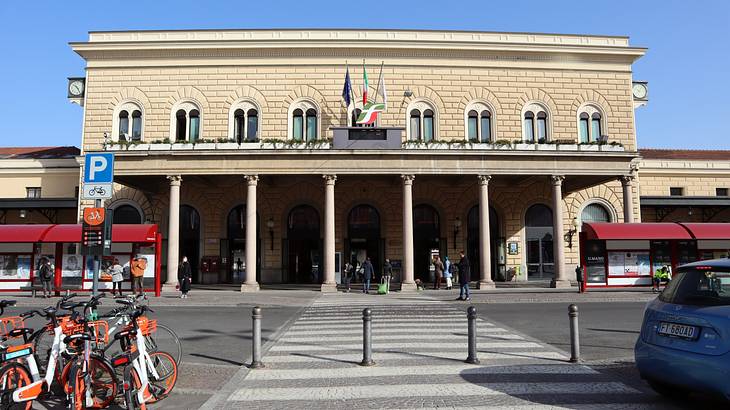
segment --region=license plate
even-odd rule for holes
[[[698,337],[699,331],[698,327],[673,323],[661,322],[659,328],[658,333],[663,335],[679,337],[689,339],[694,339]]]

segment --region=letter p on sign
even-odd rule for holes
[[[85,155],[85,161],[84,184],[95,184],[112,183],[113,181],[114,155],[111,153],[90,153]]]

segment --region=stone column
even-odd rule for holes
[[[402,280],[401,291],[416,291],[416,286],[414,278],[414,252],[413,229],[413,214],[412,191],[413,180],[415,179],[415,175],[401,175],[403,182],[403,248],[402,275]]]
[[[337,285],[335,279],[335,190],[336,175],[323,175],[325,182],[325,203],[324,212],[325,216],[324,233],[324,250],[323,265],[324,276],[321,288],[321,292],[337,292]]]
[[[174,288],[177,283],[177,267],[179,263],[179,248],[180,192],[182,179],[180,175],[167,176],[167,178],[170,182],[170,190],[168,219],[168,228],[167,237],[168,241],[167,256],[167,277],[164,286]]]
[[[489,211],[488,190],[488,186],[491,176],[487,175],[478,175],[479,187],[479,203],[480,253],[480,270],[479,289],[492,289],[496,287],[491,277],[491,261],[490,228]]]
[[[247,182],[246,219],[246,228],[245,257],[246,261],[245,279],[241,286],[241,292],[255,292],[259,290],[259,285],[256,279],[257,265],[257,192],[258,175],[246,175],[245,178]]]
[[[562,186],[565,176],[551,176],[552,188],[553,227],[554,233],[553,239],[554,253],[554,263],[555,277],[551,283],[551,287],[558,288],[567,287],[571,286],[570,281],[566,273],[565,268],[564,235],[562,199]]]
[[[633,202],[633,190],[632,192],[634,176],[632,175],[626,175],[620,177],[623,189],[623,201],[624,223],[634,223]]]

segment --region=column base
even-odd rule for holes
[[[161,289],[161,293],[165,294],[174,293],[179,293],[179,289],[177,289],[177,283],[163,283]]]
[[[553,279],[551,282],[550,287],[553,288],[571,288],[572,286],[571,282],[568,280],[561,280]]]
[[[320,291],[323,293],[336,293],[337,291],[337,284],[335,283],[322,283],[321,286]]]
[[[242,283],[241,288],[241,292],[244,293],[250,293],[257,292],[261,289],[260,288],[258,283],[255,282],[250,284],[246,283]]]
[[[401,292],[417,292],[417,286],[415,282],[411,283],[401,283]]]
[[[478,289],[495,289],[496,287],[495,283],[492,281],[481,281],[479,282],[478,283]]]

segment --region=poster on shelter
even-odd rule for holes
[[[83,259],[82,255],[68,254],[63,256],[62,273],[62,277],[81,277],[82,275]]]
[[[30,256],[22,255],[0,255],[0,279],[28,279],[30,276]]]
[[[609,275],[614,276],[621,276],[625,275],[624,254],[623,252],[608,252],[608,258],[609,262],[608,267]]]

